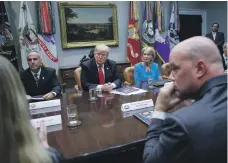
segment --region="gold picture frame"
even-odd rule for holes
[[[65,49],[71,48],[90,47],[95,46],[102,43],[109,46],[118,46],[119,42],[118,37],[117,12],[117,8],[115,4],[99,2],[58,2],[59,14],[60,25],[61,31],[61,36],[62,48]]]

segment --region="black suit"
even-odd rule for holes
[[[81,64],[81,83],[83,90],[87,90],[91,88],[97,87],[98,84],[99,86],[99,78],[97,65],[95,59],[91,59],[82,63]],[[111,82],[109,83],[115,83],[118,89],[121,85],[121,81],[116,67],[116,62],[111,60],[107,59],[104,64],[104,67],[105,83]]]
[[[216,35],[215,40],[214,40],[212,32],[207,34],[206,33],[206,37],[207,37],[213,41],[217,46],[219,50],[221,55],[224,68],[225,69],[226,69],[226,65],[223,57],[223,45],[225,41],[224,34],[223,32],[217,32]]]
[[[60,94],[61,90],[60,83],[56,75],[56,73],[55,69],[46,67],[41,67],[41,71],[38,83],[38,88],[37,86],[34,77],[29,68],[22,72],[20,75],[27,94],[31,96],[42,95],[43,95],[50,92],[55,92],[57,95]]]
[[[165,120],[157,119],[153,118],[147,134],[147,141],[144,150],[144,163],[227,163],[227,80],[225,75],[217,77],[211,79],[203,85],[197,95],[196,101],[191,105],[183,108],[176,112],[167,116]]]

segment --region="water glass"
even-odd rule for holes
[[[77,106],[73,104],[72,105],[68,105],[67,107],[67,111],[68,125],[70,127],[75,127],[80,125],[81,123],[80,119],[79,121],[78,119],[78,115]]]
[[[97,95],[97,89],[95,88],[93,88],[89,90],[89,101],[93,102],[97,100],[98,100]]]
[[[154,82],[154,79],[152,78],[148,78],[148,85],[149,89],[154,88],[153,86]]]

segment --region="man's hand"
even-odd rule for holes
[[[50,100],[54,98],[55,96],[55,94],[51,92],[50,92],[46,94],[42,97],[46,100]]]
[[[161,88],[158,96],[156,102],[155,107],[155,111],[167,112],[172,109],[172,108],[178,104],[183,101],[183,98],[181,98],[180,93],[174,90],[174,88],[173,84],[169,84],[167,85],[166,85],[162,88]]]
[[[112,88],[112,85],[110,84],[104,84],[101,88],[101,90],[107,92],[111,92]]]
[[[47,140],[47,135],[46,126],[43,120],[40,122],[40,126],[39,137],[40,141],[44,148],[49,148],[49,146]]]

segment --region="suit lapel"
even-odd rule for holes
[[[107,62],[107,60],[104,65],[105,78],[105,82],[106,84],[108,80],[112,74],[111,70]]]
[[[31,82],[29,82],[33,87],[37,87],[36,84],[36,82],[33,75],[30,70],[31,69],[27,69],[27,73],[28,77],[27,79],[31,80]]]
[[[39,84],[38,84],[40,88],[45,82],[46,78],[46,76],[47,72],[46,72],[45,68],[41,67],[41,71],[39,80]]]
[[[216,33],[215,42],[218,42],[219,38],[219,32]]]
[[[98,69],[97,66],[95,59],[93,59],[92,64],[92,72],[94,72],[95,76],[95,80],[99,83]]]

